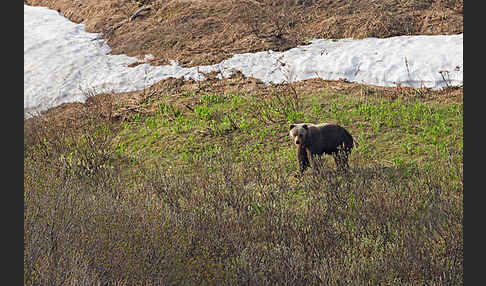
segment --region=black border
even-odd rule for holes
[[[484,26],[482,19],[484,19],[484,12],[479,1],[468,1],[464,9],[464,30],[468,29],[468,34],[464,38],[464,58],[465,64],[464,81],[469,83],[464,93],[464,173],[464,188],[469,191],[463,195],[464,205],[464,219],[463,223],[464,237],[464,283],[473,285],[480,281],[484,281],[484,243],[485,239],[482,230],[483,223],[482,206],[485,187],[481,179],[486,176],[485,168],[481,166],[485,156],[485,147],[483,136],[486,119],[481,115],[486,114],[485,109],[486,96],[483,91],[486,80],[486,74],[484,62],[484,46],[483,42]]]

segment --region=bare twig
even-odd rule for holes
[[[450,87],[449,83],[450,79],[448,80],[446,80],[444,74],[445,74],[449,75],[449,71],[443,70],[442,70],[438,72],[442,75],[441,76],[446,84],[446,86],[449,88]]]
[[[193,112],[194,112],[194,110],[190,105],[183,103],[184,106]]]
[[[131,16],[129,21],[131,22],[132,21],[137,17],[141,15],[139,14],[143,12],[143,11],[147,11],[151,9],[150,7],[145,7],[140,9],[137,12]]]
[[[410,73],[408,63],[408,61],[406,57],[404,58],[407,71],[409,78],[410,80]]]

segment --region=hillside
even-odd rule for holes
[[[342,81],[308,80],[289,84],[269,85],[238,73],[221,81],[212,76],[201,82],[171,78],[140,91],[121,94],[88,95],[86,103],[63,104],[24,122],[24,285],[31,285],[277,285],[463,285],[463,87],[448,87],[441,90],[377,87]],[[453,34],[462,32],[462,1],[311,1],[311,5],[295,5],[295,1],[234,1],[47,1],[26,1],[59,10],[72,20],[85,23],[91,32],[104,32],[114,52],[132,55],[154,54],[156,65],[175,58],[186,66],[218,62],[234,53],[269,49],[286,49],[316,37],[384,37],[407,34]],[[358,143],[351,155],[348,173],[337,172],[331,156],[324,156],[319,171],[309,170],[300,176],[295,149],[288,135],[289,125],[296,122],[335,122],[349,130]],[[151,7],[143,16],[124,22],[141,7]]]
[[[26,4],[45,6],[60,11],[64,16],[77,23],[84,23],[88,32],[102,32],[114,54],[125,54],[132,56],[155,55],[152,64],[168,64],[170,60],[177,60],[181,66],[189,66],[215,64],[238,53],[253,52],[271,49],[277,51],[286,50],[316,38],[354,38],[377,37],[381,38],[400,35],[418,35],[457,34],[463,32],[463,0],[442,0],[438,1],[420,0],[407,1],[391,0],[382,1],[360,0],[347,1],[341,0],[302,1],[288,0],[194,0],[146,0],[142,1],[116,0],[99,1],[93,0],[80,1],[58,0],[27,0]],[[141,8],[149,8],[131,21],[130,18]],[[306,5],[297,2],[312,3]]]

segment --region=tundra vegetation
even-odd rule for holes
[[[198,83],[165,82],[138,94],[140,99],[136,105],[127,101],[114,104],[113,95],[101,95],[90,98],[86,104],[72,104],[71,108],[60,107],[25,121],[24,160],[24,281],[29,285],[117,283],[121,285],[212,284],[237,285],[248,283],[254,285],[350,284],[354,285],[401,284],[463,284],[463,117],[462,88],[451,88],[441,91],[402,89],[383,89],[346,83],[339,89],[328,88],[325,81],[313,80],[323,88],[306,93],[313,81],[295,86],[296,97],[285,86],[261,87],[266,95],[230,88],[250,79],[232,79],[227,80]],[[288,136],[289,123],[333,121],[347,128],[359,143],[350,157],[348,173],[336,173],[331,156],[324,156],[318,173],[309,170],[300,178],[295,148]]]
[[[463,285],[463,87],[450,87],[440,90],[374,87],[341,81],[308,80],[304,82],[268,86],[237,73],[229,79],[218,80],[211,76],[203,82],[168,79],[142,91],[123,94],[89,95],[85,104],[77,103],[64,104],[24,121],[24,285],[287,285]],[[365,36],[384,36],[419,33],[440,34],[462,32],[462,1],[386,1],[366,6],[370,1],[314,1],[309,5],[293,5],[288,14],[274,13],[280,7],[271,1],[135,1],[86,1],[28,0],[31,5],[49,5],[77,22],[85,20],[88,28],[104,30],[115,52],[155,55],[154,65],[176,55],[182,64],[212,63],[231,52],[242,52],[268,48],[279,43],[295,44],[306,38],[319,37],[339,38],[366,31]],[[295,148],[288,136],[288,125],[302,122],[334,122],[346,128],[358,142],[349,159],[349,172],[337,173],[331,156],[323,156],[319,171],[308,170],[300,177]],[[240,25],[228,25],[233,13],[251,11]],[[146,2],[152,9],[125,23]],[[249,50],[233,50],[233,44],[223,45],[220,39]],[[88,9],[109,3],[111,9]],[[104,18],[97,13],[113,13],[112,18]],[[193,50],[196,40],[200,40],[201,50]],[[252,15],[262,21],[253,25]],[[204,18],[206,25],[195,25]]]

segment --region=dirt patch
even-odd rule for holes
[[[90,0],[27,0],[28,5],[46,6],[58,10],[72,21],[85,24],[87,31],[102,33],[107,40],[113,54],[124,54],[143,57],[147,53],[155,56],[150,63],[154,65],[168,64],[170,60],[176,60],[183,67],[215,64],[238,53],[254,52],[266,50],[283,51],[305,43],[314,38],[344,38],[387,37],[401,35],[428,34],[455,34],[463,32],[463,0],[413,0],[409,1],[387,0],[382,1],[362,0],[323,0],[319,1],[271,0],[170,0],[108,0],[104,1]],[[148,8],[135,17],[131,17],[142,8]]]

